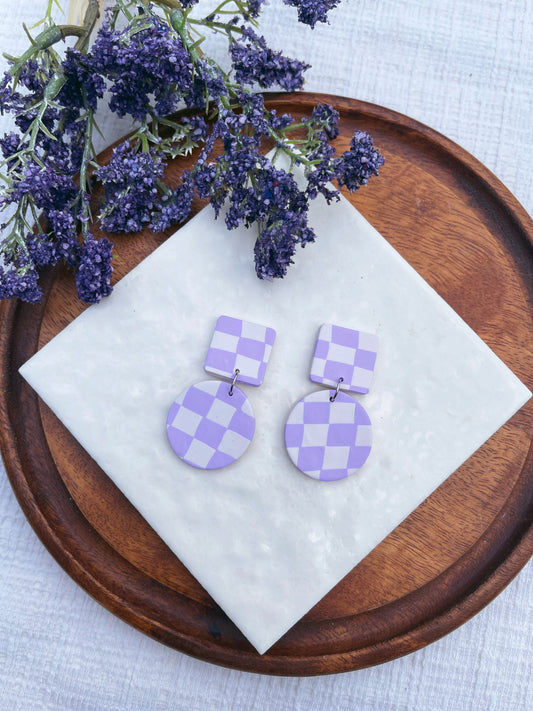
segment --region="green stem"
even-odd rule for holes
[[[189,18],[188,21],[191,25],[207,26],[211,29],[215,30],[222,33],[234,33],[242,35],[244,30],[241,27],[218,21],[195,20],[194,18]]]
[[[22,56],[17,59],[9,70],[10,77],[18,77],[23,67],[33,56],[39,52],[44,51],[64,38],[61,30],[58,26],[54,25],[44,30],[33,40],[33,44],[24,52]]]
[[[51,25],[54,24],[52,17],[52,9],[55,4],[59,10],[63,12],[58,0],[48,0],[47,8],[45,14],[44,20],[43,21]]]
[[[208,17],[211,16],[223,13],[226,14],[229,12],[222,9],[227,5],[231,3],[236,4],[238,9],[243,15],[244,9],[241,4],[235,0],[223,0],[213,12],[208,15]],[[235,11],[232,11],[231,14],[235,15]]]
[[[28,208],[28,196],[24,195],[21,199],[14,217],[14,224],[13,228],[5,241],[5,252],[15,259],[19,249],[26,253],[27,253],[27,248],[24,237],[25,231],[24,226],[25,222],[24,215]]]
[[[70,36],[76,36],[80,37],[84,36],[86,32],[83,26],[73,25],[58,25],[57,27],[61,32],[63,38]]]
[[[183,12],[183,6],[179,0],[155,0],[155,4],[166,7],[172,10],[177,10]],[[149,5],[150,0],[141,0],[145,5]]]
[[[191,52],[191,40],[187,31],[187,18],[181,9],[174,9],[170,14],[170,23],[172,27],[179,35],[185,47],[189,52],[193,61],[198,61],[200,57],[193,48]]]
[[[76,36],[79,38],[75,45],[75,49],[82,51],[86,48],[91,33],[95,25],[100,13],[98,0],[90,0],[85,14],[84,21],[82,26],[67,25],[57,25],[53,24],[45,29],[34,38],[30,46],[21,56],[15,60],[9,71],[10,76],[14,78],[16,84],[20,73],[25,64],[37,54],[43,52],[51,47],[55,44],[69,36]]]
[[[33,216],[34,225],[36,226],[39,234],[41,235],[44,233],[37,212],[35,205],[33,201],[30,201],[29,205]]]
[[[270,128],[269,133],[274,140],[276,140],[276,152],[281,151],[291,158],[291,163],[298,162],[306,166],[316,164],[316,162],[311,161],[302,153],[291,150],[291,142],[286,142],[282,136],[282,138],[274,131]]]
[[[92,150],[92,137],[94,113],[92,109],[87,109],[86,119],[85,138],[84,146],[80,169],[80,188],[84,193],[88,193],[89,182],[88,181],[88,167],[93,157]]]

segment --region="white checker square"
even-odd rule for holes
[[[358,348],[362,350],[377,352],[378,351],[379,339],[376,334],[360,331],[359,333]]]
[[[336,343],[330,343],[329,346],[327,358],[329,360],[351,365],[354,363],[356,350],[347,346],[340,345]]]
[[[183,406],[180,406],[178,411],[176,414],[172,423],[172,427],[182,431],[191,436],[194,436],[199,425],[203,418],[202,416],[194,412]]]
[[[200,440],[193,439],[184,457],[186,459],[193,461],[195,465],[201,468],[205,468],[211,459],[216,450]]]
[[[241,337],[259,341],[264,342],[266,338],[266,327],[259,324],[253,323],[247,321],[243,321],[241,333]]]
[[[355,419],[355,411],[357,403],[340,402],[339,399],[332,404],[330,411],[329,422],[332,424],[340,424],[353,423]]]
[[[245,450],[249,443],[249,440],[238,433],[228,429],[224,434],[217,450],[233,457],[238,457]]]
[[[326,444],[329,430],[329,424],[306,424],[304,428],[304,434],[302,444],[304,446],[323,446]],[[291,424],[293,421],[291,418]]]
[[[297,447],[287,447],[286,450],[289,456],[292,460],[293,461],[297,461],[300,449],[300,447],[295,446]]]
[[[306,475],[317,480],[320,480],[320,476],[321,472],[320,470],[316,470],[311,471],[306,471]]]
[[[215,422],[225,427],[227,427],[236,411],[235,407],[217,398],[214,401],[206,416],[210,420]]]
[[[332,324],[326,323],[321,326],[319,330],[319,338],[330,343],[331,343],[332,339]]]
[[[365,425],[359,424],[357,427],[356,441],[355,444],[357,446],[372,446],[373,437],[371,425]]]
[[[291,414],[291,424],[303,424],[304,420],[304,403],[299,400],[294,407]]]
[[[347,468],[350,451],[350,446],[327,446],[325,448],[322,466],[322,470],[333,469],[345,469]]]
[[[259,374],[259,370],[261,362],[253,358],[248,357],[241,354],[237,354],[235,362],[235,368],[239,369],[240,373],[238,379],[244,376],[248,378],[258,378]]]
[[[373,372],[374,371],[358,367],[354,367],[352,378],[352,382],[357,384],[360,389],[366,388],[370,389],[371,384],[373,376]]]
[[[212,338],[210,347],[232,353],[236,352],[239,340],[239,336],[226,333],[221,331],[215,330]]]
[[[311,370],[311,374],[316,377],[323,379],[325,370],[326,363],[327,361],[325,359],[314,357],[312,363]]]
[[[209,393],[208,394],[212,397],[213,397],[212,386],[213,388],[212,381],[208,380],[204,380],[194,384],[194,388],[203,392]]]

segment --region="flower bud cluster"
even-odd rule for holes
[[[113,244],[105,237],[96,239],[94,225],[108,233],[136,233],[148,228],[161,233],[189,218],[195,197],[208,200],[229,229],[255,226],[254,262],[259,279],[284,277],[297,248],[317,239],[307,220],[310,202],[320,196],[329,203],[340,195],[331,180],[353,192],[377,173],[384,160],[366,133],[356,131],[346,152],[338,156],[332,143],[339,134],[339,114],[331,105],[319,104],[308,118],[297,119],[268,108],[260,91],[274,87],[290,91],[301,90],[308,65],[270,48],[257,29],[263,0],[220,0],[215,10],[204,17],[194,15],[196,0],[119,0],[110,10],[91,45],[86,37],[60,56],[53,45],[69,31],[49,24],[21,58],[16,59],[0,83],[0,111],[12,113],[18,130],[0,138],[2,183],[0,209],[13,213],[1,227],[4,235],[0,242],[0,297],[39,301],[39,269],[62,262],[72,269],[80,299],[93,304],[111,292]],[[100,165],[94,154],[92,136],[98,114],[104,108],[122,117],[130,117],[136,127],[132,135],[116,147],[106,165]],[[299,20],[311,26],[327,20],[327,14],[339,1],[282,0],[297,9]],[[230,69],[223,69],[201,51],[205,32],[223,33],[227,41]],[[193,166],[177,179],[168,177],[167,167],[176,157],[193,155]],[[104,198],[97,207],[91,197],[96,186],[103,185]],[[305,185],[298,184],[292,171],[299,165]],[[93,13],[89,31],[94,23],[94,0],[89,0]]]

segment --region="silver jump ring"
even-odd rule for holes
[[[232,396],[233,394],[234,387],[237,380],[238,375],[240,371],[239,369],[235,369],[234,374],[231,385],[229,391],[229,396]]]
[[[336,399],[338,395],[340,388],[341,383],[344,381],[344,377],[340,377],[337,382],[335,394],[329,397],[330,402],[334,402]]]

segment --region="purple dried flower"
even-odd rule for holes
[[[93,55],[83,54],[77,50],[69,48],[66,53],[66,57],[62,63],[62,69],[66,78],[66,82],[59,93],[58,102],[65,107],[78,109],[86,107],[96,110],[98,99],[102,98],[105,90],[105,82],[99,72],[100,68]]]
[[[13,93],[11,85],[11,77],[9,72],[5,72],[0,83],[0,108],[3,112],[6,106],[11,98]]]
[[[335,178],[335,164],[334,160],[335,150],[329,143],[323,133],[319,145],[308,157],[312,161],[320,161],[307,174],[308,183],[306,193],[309,199],[315,199],[319,193],[323,195],[328,204],[334,199],[339,199],[339,195],[338,191],[328,187],[328,183]]]
[[[205,119],[201,116],[182,117],[181,123],[186,130],[191,140],[196,144],[206,140],[208,133],[208,128]]]
[[[225,141],[226,153],[217,158],[216,165],[203,164],[195,169],[194,178],[196,188],[204,197],[208,196],[217,214],[227,198],[228,204],[225,219],[228,230],[242,224],[248,227],[256,223],[259,228],[259,235],[254,250],[257,276],[263,279],[271,279],[284,276],[298,244],[304,245],[315,238],[313,231],[308,227],[307,220],[308,201],[305,193],[301,191],[292,175],[276,167],[252,145],[245,145],[229,133]]]
[[[260,279],[270,280],[284,277],[292,260],[297,244],[304,245],[315,240],[315,234],[307,225],[304,215],[298,215],[288,212],[282,220],[266,224],[261,230],[254,247],[254,257],[256,273]]]
[[[79,171],[84,149],[87,123],[86,119],[80,117],[80,110],[67,108],[60,113],[55,112],[43,118],[43,123],[52,134],[58,136],[58,139],[51,138],[41,131],[37,136],[35,153],[45,164],[48,171],[57,173],[63,176],[73,176]]]
[[[28,252],[26,259],[29,263],[38,268],[48,265],[52,266],[56,264],[62,259],[71,267],[78,265],[81,252],[75,220],[70,211],[51,210],[43,213],[48,220],[50,231],[46,233],[28,235],[26,245]]]
[[[157,181],[163,176],[164,164],[161,156],[150,152],[133,152],[127,140],[114,149],[109,163],[96,171],[97,178],[104,184],[106,201],[102,209],[101,223],[103,228],[112,232],[137,232],[151,220],[151,212],[158,194]]]
[[[271,128],[275,131],[280,131],[286,128],[293,123],[294,119],[290,114],[283,114],[280,116],[277,115],[276,109],[272,109],[269,113],[268,121]]]
[[[335,138],[339,135],[338,120],[339,122],[339,112],[330,105],[324,104],[318,104],[312,112],[311,121],[322,129],[327,138],[331,140]]]
[[[42,292],[38,284],[38,274],[34,267],[18,269],[14,266],[6,269],[4,266],[0,265],[0,299],[7,299],[16,298],[31,303],[38,303],[42,297]]]
[[[180,98],[192,91],[192,63],[188,52],[183,45],[182,40],[173,33],[168,25],[155,16],[143,17],[143,28],[133,33],[127,28],[121,32],[111,29],[108,23],[104,23],[99,32],[92,48],[92,57],[102,75],[109,80],[111,93],[110,108],[120,116],[130,115],[139,120],[143,120],[148,112],[162,117],[175,109]]]
[[[350,143],[350,150],[343,153],[342,157],[336,160],[334,168],[336,177],[340,186],[345,185],[351,193],[363,185],[367,184],[369,178],[373,175],[378,175],[378,171],[384,162],[384,158],[374,146],[371,138],[367,133],[360,131],[356,131],[353,136]]]
[[[308,204],[305,194],[301,191],[292,175],[283,170],[278,169],[263,157],[258,157],[259,166],[252,171],[252,178],[253,188],[245,186],[246,176],[235,185],[242,190],[236,191],[230,196],[230,206],[228,210],[226,221],[230,227],[236,224],[242,223],[249,226],[255,222],[262,223],[268,222],[272,224],[278,221],[282,222],[290,215],[306,215]],[[298,235],[294,234],[294,239],[298,240]]]
[[[220,69],[215,64],[210,61],[198,61],[195,67],[195,69],[202,81],[205,88],[211,98],[215,98],[227,95],[228,91],[224,77]]]
[[[170,196],[163,196],[152,214],[152,221],[149,227],[155,232],[160,232],[168,229],[171,225],[182,222],[189,216],[194,193],[192,180],[190,172],[184,171],[182,183],[174,190]]]
[[[17,133],[11,132],[4,135],[4,136],[0,141],[0,149],[4,158],[8,158],[10,157],[19,150],[20,137]]]
[[[217,215],[223,204],[226,194],[223,179],[218,176],[215,163],[205,163],[197,163],[194,169],[193,178],[194,187],[199,197],[203,199],[210,198],[212,207],[214,208]]]
[[[296,245],[288,223],[264,228],[257,239],[254,248],[254,258],[256,273],[259,278],[270,281],[275,278],[284,278],[288,267],[292,262],[292,257],[295,251]]]
[[[246,120],[243,115],[239,116],[228,111],[225,120],[221,120],[214,126],[211,134],[193,172],[194,185],[201,198],[209,198],[217,216],[231,190],[234,194],[233,198],[236,202],[238,194],[245,189],[245,185],[253,170],[265,160],[259,153],[253,140],[248,140],[237,133],[232,132],[239,124],[240,119]],[[210,152],[215,138],[221,138],[223,142],[225,151],[216,158],[216,163],[208,163],[207,159]],[[228,226],[236,226],[241,220],[240,216],[235,218],[230,210],[226,219]],[[253,196],[254,192],[250,187],[249,191]]]
[[[36,163],[28,163],[23,176],[15,185],[10,198],[10,202],[19,202],[25,195],[30,195],[36,207],[40,209],[51,210],[62,210],[74,199],[77,193],[77,188],[72,178],[42,167]]]
[[[303,23],[309,25],[313,28],[317,22],[327,22],[327,13],[338,5],[341,0],[284,0],[285,4],[298,8],[298,20]]]
[[[248,0],[248,11],[244,14],[244,18],[247,20],[250,18],[257,18],[261,11],[263,4],[269,4],[263,0]]]
[[[106,237],[96,240],[90,233],[84,245],[75,279],[79,298],[87,303],[96,303],[111,293],[112,288],[110,283],[113,271],[111,264],[113,244]]]
[[[55,241],[52,236],[46,235],[33,235],[26,240],[26,246],[28,250],[28,255],[35,267],[40,268],[46,265],[54,265],[58,262],[60,258]]]
[[[40,94],[43,90],[44,86],[51,80],[51,72],[45,64],[44,57],[47,53],[44,54],[40,61],[33,59],[28,60],[23,66],[19,74],[18,82],[31,92],[35,94]]]
[[[229,150],[235,143],[236,138],[240,145],[246,142],[245,139],[249,137],[244,134],[245,130],[248,125],[248,121],[247,116],[243,113],[237,113],[231,109],[224,109],[219,112],[219,119],[215,124],[212,131],[212,136],[223,139],[225,146],[225,150]]]
[[[259,93],[253,93],[239,92],[238,99],[245,117],[247,126],[247,133],[251,132],[249,128],[253,129],[254,139],[254,144],[259,145],[261,136],[265,136],[269,135],[269,128],[272,128],[271,116],[265,108],[263,95]]]
[[[232,45],[230,51],[236,80],[239,84],[252,85],[256,84],[263,88],[269,88],[275,85],[280,85],[285,91],[294,91],[302,88],[304,81],[303,74],[310,66],[300,61],[283,56],[280,52],[276,52],[267,47],[265,38],[256,34],[251,28],[245,27],[241,38]]]
[[[200,110],[206,108],[206,103],[227,95],[228,89],[223,75],[220,69],[213,63],[209,61],[198,59],[194,66],[194,73],[189,91],[185,92],[182,97],[187,107],[194,108]]]
[[[70,266],[74,266],[78,263],[81,253],[81,249],[76,228],[76,220],[70,211],[64,211],[52,210],[47,213],[48,221],[55,240],[57,254]]]
[[[0,114],[9,113],[17,114],[26,108],[26,100],[21,94],[13,89],[13,79],[9,73],[10,72],[5,72],[0,83]]]

